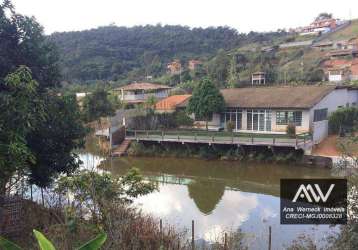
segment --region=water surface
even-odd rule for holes
[[[268,227],[272,226],[272,235],[273,249],[281,249],[288,245],[291,241],[303,234],[309,235],[318,245],[323,246],[327,238],[332,232],[338,230],[325,225],[280,225],[279,210],[279,183],[281,178],[332,178],[331,170],[310,168],[299,166],[251,163],[244,163],[236,161],[210,161],[195,159],[127,157],[109,159],[103,162],[100,167],[116,175],[121,175],[125,173],[132,167],[137,167],[146,178],[158,183],[159,190],[151,194],[138,198],[135,202],[143,211],[176,226],[190,228],[191,220],[195,220],[195,233],[197,239],[214,240],[224,230],[242,230],[246,236],[246,242],[251,249],[266,249],[268,241]]]

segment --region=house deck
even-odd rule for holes
[[[213,144],[242,145],[267,146],[288,147],[292,147],[296,149],[309,149],[312,145],[312,140],[310,134],[304,134],[298,135],[294,138],[291,138],[283,134],[272,134],[240,133],[220,132],[198,131],[163,131],[157,130],[153,131],[143,130],[126,131],[126,139],[131,140],[141,141],[164,142],[191,143]]]

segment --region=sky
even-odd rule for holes
[[[341,19],[358,18],[358,11],[357,0],[342,0],[338,1],[328,0],[217,0],[179,0],[175,1],[165,0],[103,0],[99,1],[89,0],[12,0],[18,13],[34,16],[44,26],[46,34],[65,31],[75,31],[94,28],[111,24],[130,27],[135,25],[156,24],[184,25],[192,27],[225,26],[229,26],[236,29],[240,32],[259,31],[273,31],[283,28],[292,28],[307,25],[321,12],[328,12]]]

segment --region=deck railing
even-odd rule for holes
[[[213,131],[189,130],[126,130],[126,138],[137,139],[135,140],[162,141],[193,142],[202,143],[244,144],[249,145],[268,145],[295,146],[304,145],[313,139],[309,133],[298,134],[294,137],[291,137],[285,134],[251,133],[244,133],[220,131],[219,132]]]

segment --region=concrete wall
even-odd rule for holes
[[[325,97],[310,110],[310,126],[313,133],[313,139],[315,144],[321,142],[328,134],[328,120],[314,122],[314,110],[328,108],[328,115],[335,111],[340,107],[347,107],[347,103],[350,107],[354,102],[358,103],[358,91],[356,90],[340,89],[336,89],[330,93]]]

